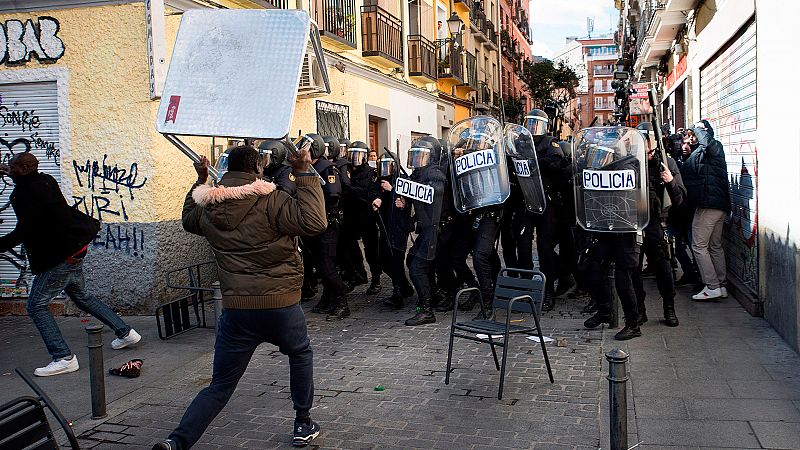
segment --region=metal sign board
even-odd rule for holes
[[[166,135],[220,136],[255,138],[281,138],[288,134],[296,101],[299,79],[310,36],[315,53],[322,57],[318,31],[306,12],[301,10],[189,10],[183,14],[173,51],[156,120],[156,130]]]

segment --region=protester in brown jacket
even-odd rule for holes
[[[289,357],[291,394],[296,412],[293,443],[303,447],[319,434],[319,425],[312,421],[309,414],[313,399],[313,356],[308,337],[305,317],[299,303],[303,278],[303,267],[297,249],[297,237],[318,234],[328,227],[319,178],[310,171],[310,157],[306,150],[290,155],[289,159],[296,177],[297,192],[294,198],[258,177],[263,170],[261,158],[255,148],[243,146],[229,152],[229,166],[218,187],[207,186],[208,162],[203,156],[201,164],[195,164],[199,179],[186,197],[183,210],[183,226],[186,231],[206,237],[215,255],[222,292],[224,309],[218,327],[211,384],[200,392],[186,411],[177,429],[172,432],[168,439],[155,445],[153,449],[185,449],[193,446],[231,397],[256,348],[264,341],[274,345]]]

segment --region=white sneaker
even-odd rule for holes
[[[128,334],[128,335],[122,338],[117,338],[112,341],[111,345],[113,349],[118,350],[137,343],[141,340],[141,336],[133,329],[131,329]]]
[[[68,359],[61,359],[50,362],[47,366],[35,369],[34,374],[35,376],[44,377],[67,373],[74,372],[79,370],[79,365],[77,356],[73,355]]]
[[[720,288],[711,289],[706,285],[703,290],[699,293],[692,296],[693,300],[700,301],[711,300],[719,298],[722,296],[722,292]]]
[[[721,298],[728,298],[728,292],[726,288],[727,287],[722,286],[719,288],[721,293]]]

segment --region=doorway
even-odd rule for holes
[[[380,141],[379,136],[379,132],[378,121],[374,119],[369,119],[369,141],[370,149],[377,151],[379,148],[379,143]]]

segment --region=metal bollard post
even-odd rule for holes
[[[90,325],[85,328],[88,335],[89,363],[90,388],[92,411],[91,419],[100,419],[107,416],[104,377],[103,347],[102,336],[103,325]]]
[[[212,283],[213,292],[212,293],[212,297],[214,316],[214,326],[215,332],[218,328],[219,322],[222,312],[222,296],[220,282],[216,281]]]
[[[616,290],[615,281],[615,264],[611,263],[609,267],[608,275],[607,279],[608,283],[607,290],[608,288],[608,295],[611,302],[612,320],[608,327],[614,329],[619,327],[620,310],[619,305],[619,301]]]
[[[620,349],[615,349],[605,354],[609,365],[609,374],[607,377],[609,384],[610,450],[628,450],[627,415],[627,403],[626,382],[628,381],[626,364],[628,360],[629,355]]]

